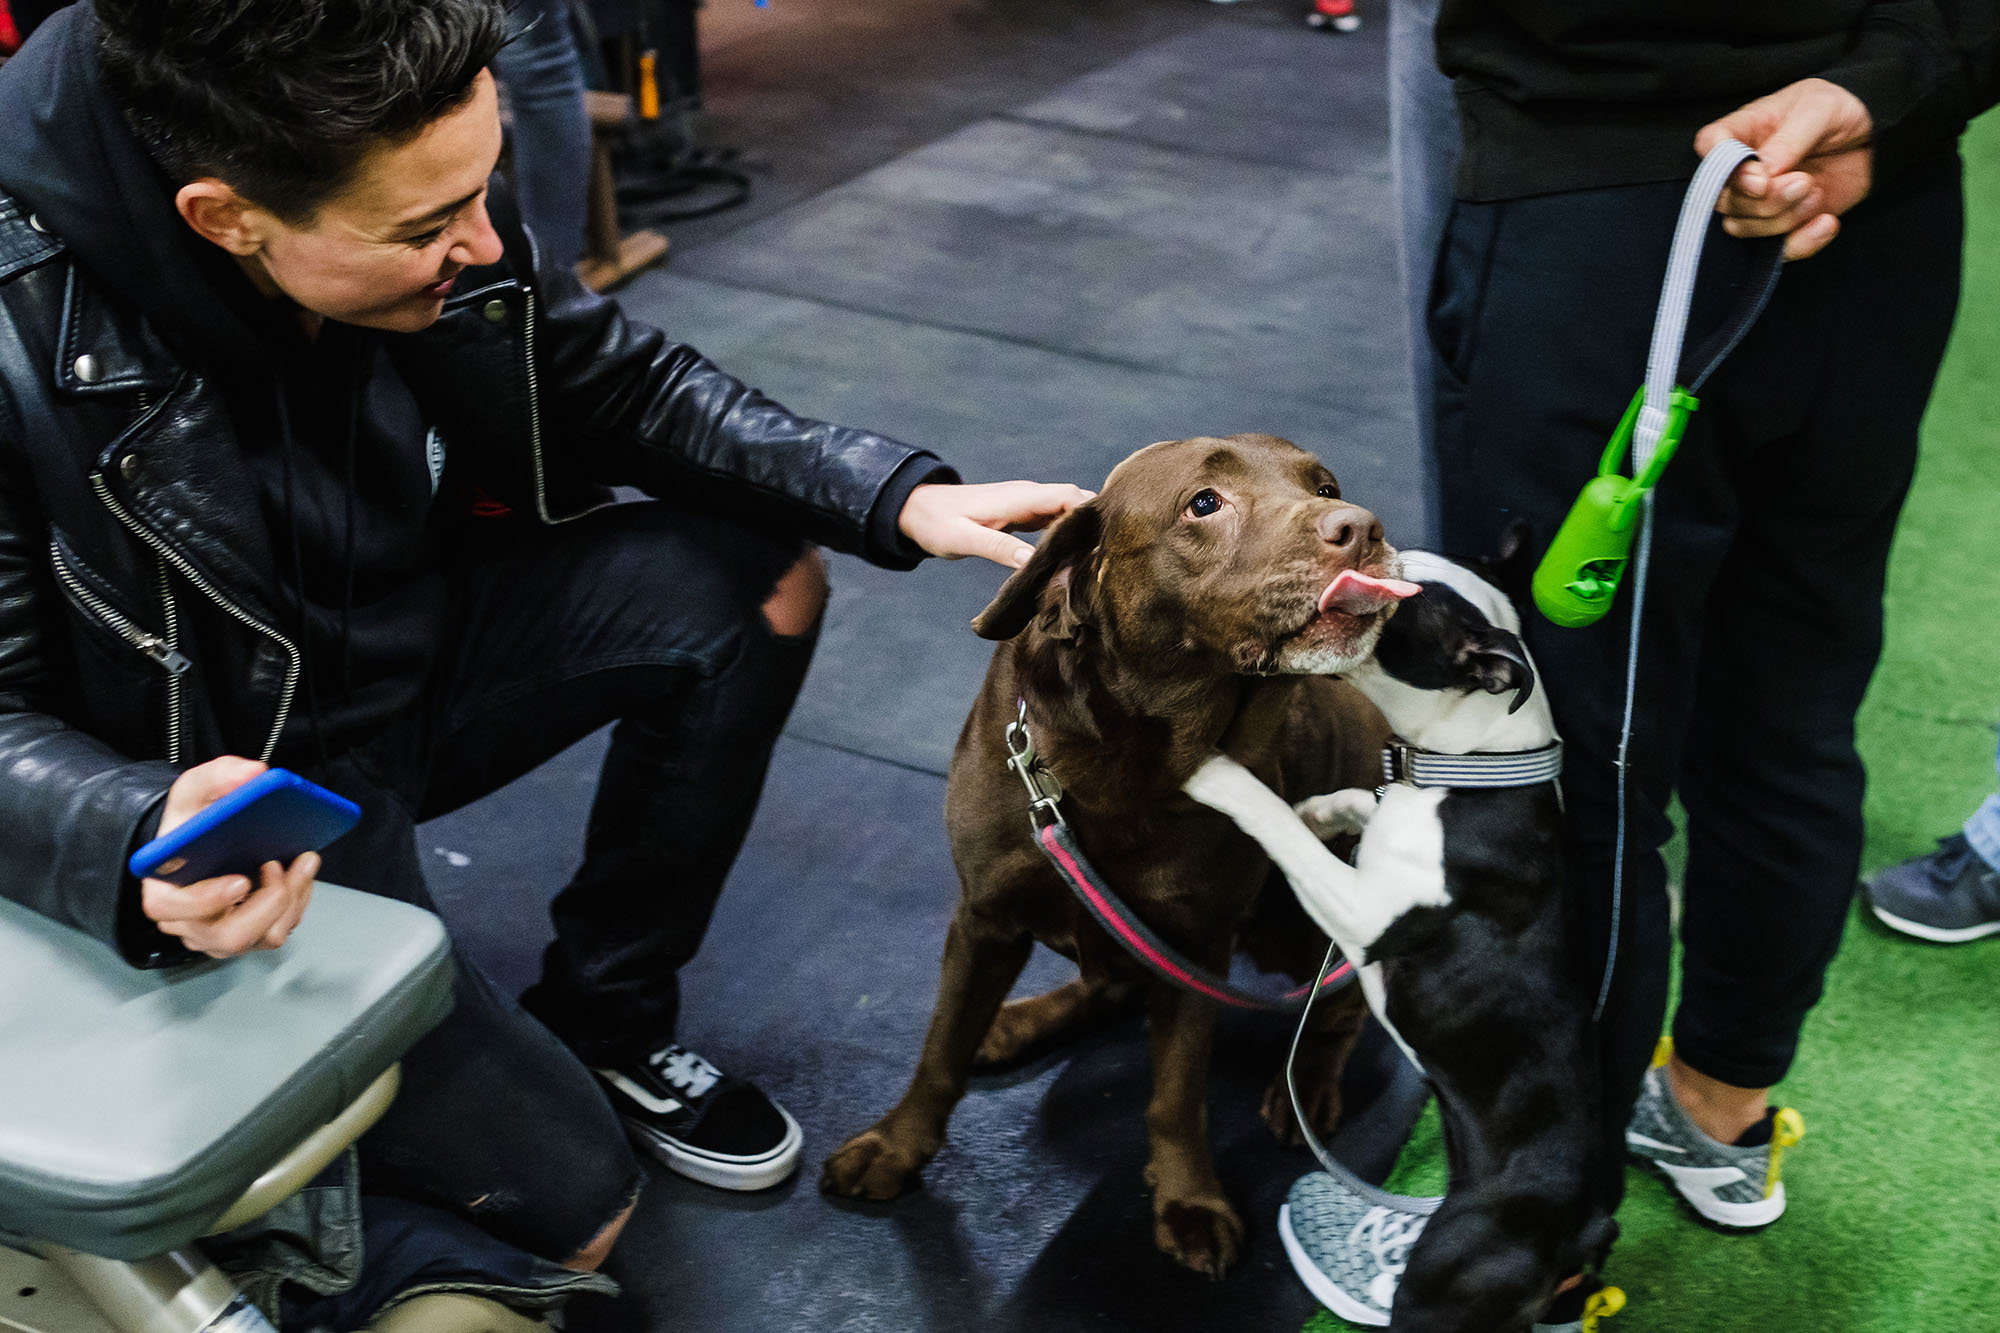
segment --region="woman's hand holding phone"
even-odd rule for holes
[[[231,873],[182,886],[155,878],[142,879],[141,910],[164,933],[177,937],[190,949],[217,959],[281,947],[304,915],[321,861],[318,852],[305,852],[287,866],[269,860],[259,868],[255,884],[247,875]],[[266,772],[267,764],[242,757],[224,756],[186,770],[169,789],[158,830],[163,836],[217,800]]]

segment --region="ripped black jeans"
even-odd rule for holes
[[[455,561],[447,636],[420,704],[365,746],[304,771],[364,806],[362,825],[327,850],[322,879],[428,906],[413,827],[498,789],[603,725],[616,723],[590,816],[582,865],[551,906],[557,933],[539,982],[516,1004],[461,955],[456,1011],[404,1058],[402,1093],[361,1145],[365,1188],[467,1212],[497,1236],[557,1262],[573,1256],[636,1196],[641,1174],[614,1116],[585,1067],[652,1049],[671,1036],[680,1001],[675,972],[694,956],[757,804],[771,754],[809,664],[814,636],[779,637],[761,607],[806,547],[800,539],[652,501],[614,506],[553,529],[508,519],[479,533]]]

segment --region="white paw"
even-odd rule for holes
[[[1298,803],[1294,808],[1301,820],[1322,840],[1345,834],[1358,834],[1363,832],[1378,806],[1374,794],[1364,789],[1353,788],[1311,797]]]

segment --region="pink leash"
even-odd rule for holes
[[[1061,788],[1041,760],[1027,731],[1024,698],[1017,718],[1005,731],[1010,766],[1022,779],[1030,794],[1030,817],[1037,846],[1095,920],[1153,974],[1176,986],[1234,1008],[1271,1011],[1298,1011],[1316,994],[1337,990],[1354,980],[1353,966],[1345,960],[1323,972],[1316,982],[1273,997],[1244,990],[1186,957],[1151,930],[1104,882],[1083,854],[1059,808]]]

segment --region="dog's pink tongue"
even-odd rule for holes
[[[1319,599],[1318,610],[1322,613],[1332,610],[1347,614],[1366,614],[1389,604],[1419,594],[1421,585],[1402,580],[1375,578],[1350,569],[1342,571],[1328,586]]]

